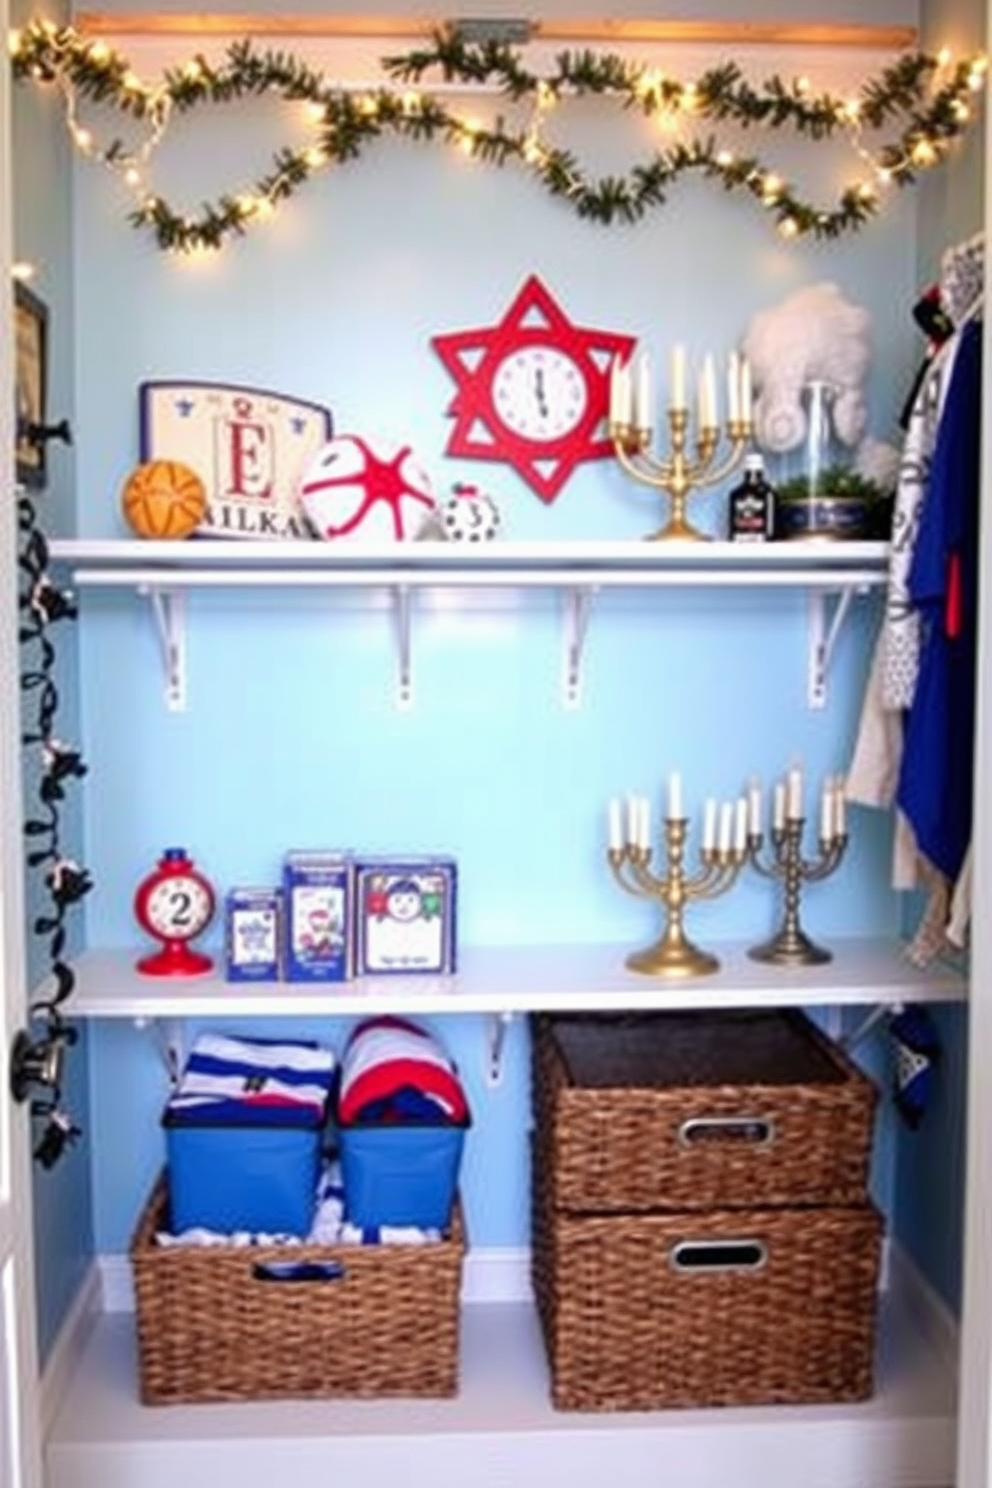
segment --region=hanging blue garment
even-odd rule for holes
[[[960,331],[961,340],[943,407],[909,579],[909,596],[921,615],[922,633],[919,674],[913,702],[907,714],[897,801],[913,827],[920,852],[951,881],[957,879],[972,835],[972,782],[974,754],[981,400],[982,322],[973,320]]]

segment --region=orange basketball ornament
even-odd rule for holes
[[[188,536],[199,524],[206,513],[207,501],[204,483],[191,468],[179,462],[167,460],[153,460],[137,466],[125,482],[122,494],[123,513],[134,532],[141,537],[156,539],[179,539]]]

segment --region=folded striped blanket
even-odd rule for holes
[[[464,1124],[469,1120],[469,1107],[454,1063],[436,1039],[422,1027],[394,1015],[365,1019],[351,1034],[342,1059],[338,1103],[338,1119],[341,1124],[418,1122]]]
[[[189,1125],[309,1126],[323,1123],[337,1066],[333,1052],[312,1041],[281,1041],[202,1033],[196,1036],[177,1089],[166,1106],[166,1125]]]

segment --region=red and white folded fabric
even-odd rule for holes
[[[364,1020],[352,1033],[342,1058],[338,1103],[338,1119],[343,1125],[365,1122],[433,1121],[466,1124],[469,1118],[469,1109],[456,1067],[436,1038],[418,1025],[393,1015]]]

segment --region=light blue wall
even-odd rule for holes
[[[51,348],[48,410],[54,419],[73,415],[74,368],[71,168],[69,147],[57,98],[20,86],[13,92],[14,234],[15,257],[33,262],[38,272],[32,285],[49,307]],[[70,1150],[53,1172],[34,1169],[35,1256],[40,1354],[45,1357],[65,1311],[79,1285],[93,1251],[89,1148],[84,1144]],[[71,525],[75,486],[74,453],[57,444],[49,446],[50,484],[37,501],[39,521],[48,533],[66,530]],[[72,625],[60,624],[56,637],[59,659],[56,675],[60,696],[57,730],[59,738],[78,743],[79,728],[77,636]],[[68,1061],[64,1102],[85,1127],[88,1123],[89,1085],[85,1027],[79,1029],[81,1040]],[[72,856],[82,857],[80,791],[71,785],[63,815],[63,849]],[[47,941],[28,934],[29,979],[34,986],[46,970]],[[29,925],[49,903],[39,872],[30,872],[27,879]],[[29,811],[36,800],[37,750],[26,760],[25,795]],[[71,944],[80,943],[83,917],[72,914],[69,921]],[[20,3],[11,8],[14,25],[20,23],[34,8]],[[35,694],[27,697],[28,719],[33,719],[30,710]]]
[[[414,631],[416,707],[407,715],[393,708],[390,616],[318,594],[192,597],[187,714],[164,712],[154,635],[136,599],[87,594],[81,657],[87,755],[86,848],[98,883],[87,909],[90,943],[136,944],[129,906],[136,881],[166,843],[185,841],[219,885],[273,880],[285,849],[305,845],[452,850],[461,873],[464,942],[616,941],[618,955],[654,931],[651,913],[613,888],[603,862],[605,800],[627,788],[659,795],[668,769],[683,769],[688,803],[736,791],[752,772],[768,781],[799,754],[813,776],[844,766],[855,726],[875,616],[866,606],[842,637],[826,712],[805,709],[805,605],[795,594],[700,591],[650,598],[602,596],[593,615],[582,709],[561,709],[559,616],[548,599],[487,613],[456,608],[420,617]],[[889,437],[919,349],[908,315],[915,286],[915,202],[905,193],[869,232],[826,246],[784,245],[753,207],[694,184],[674,189],[670,206],[638,227],[605,231],[583,224],[523,179],[431,150],[390,143],[314,184],[270,224],[208,265],[171,262],[124,225],[121,192],[107,175],[79,168],[76,221],[80,445],[79,528],[87,536],[121,535],[117,493],[137,454],[137,385],[146,377],[228,378],[328,400],[339,429],[412,440],[443,490],[456,479],[477,479],[501,502],[510,537],[603,539],[641,535],[656,521],[656,507],[606,462],[584,467],[546,508],[507,469],[445,458],[451,385],[428,343],[434,333],[496,322],[528,273],[539,273],[575,321],[640,335],[662,362],[673,341],[725,354],[755,312],[801,284],[830,278],[872,311],[877,347],[870,391],[875,434]],[[145,1036],[117,1024],[94,1029],[92,1111],[97,1247],[122,1249],[161,1152],[156,1122],[164,1091],[162,1071]],[[481,1021],[449,1019],[438,1025],[466,1068],[476,1113],[465,1178],[470,1231],[477,1244],[521,1243],[527,1238],[524,1033],[514,1028],[506,1087],[483,1090]],[[841,874],[809,895],[809,924],[824,937],[896,928],[899,907],[885,888],[889,847],[885,823],[857,813],[853,850]],[[177,124],[163,179],[191,202],[243,175],[264,148],[255,113]],[[764,934],[777,906],[767,887],[752,879],[693,918],[700,938]],[[576,144],[600,161],[628,159],[631,136],[612,136],[607,110],[587,107]],[[887,1202],[893,1163],[888,1123],[881,1137],[876,1191]],[[782,165],[810,178],[806,152],[774,143]],[[697,509],[714,526],[722,516],[722,494]],[[852,157],[839,155],[821,169],[849,177]]]

